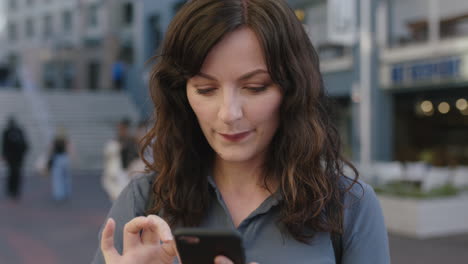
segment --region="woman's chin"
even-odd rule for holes
[[[251,153],[247,153],[229,152],[230,153],[224,152],[217,152],[220,159],[226,162],[244,162],[249,160],[252,158],[250,154]]]

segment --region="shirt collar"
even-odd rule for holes
[[[257,214],[261,214],[266,213],[273,207],[279,204],[283,199],[283,197],[280,191],[280,189],[279,189],[271,195],[255,210]],[[212,175],[208,175],[208,182],[215,192],[219,200],[223,200],[221,195],[214,179]],[[221,201],[219,201],[223,203],[225,202]]]

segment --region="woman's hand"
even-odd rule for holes
[[[114,241],[115,221],[110,218],[103,229],[101,241],[101,249],[103,253],[106,264],[148,263],[155,264],[172,264],[177,253],[173,237],[169,225],[161,218],[155,215],[151,215],[146,217],[136,217],[126,224],[124,228],[123,239],[123,253],[121,256],[114,246]]]
[[[233,264],[233,263],[229,258],[222,256],[217,256],[215,259],[214,264]],[[249,264],[259,264],[256,262],[252,262]]]

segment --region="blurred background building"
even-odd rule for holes
[[[345,154],[355,162],[363,179],[374,186],[379,195],[388,229],[392,232],[419,238],[468,233],[468,195],[468,61],[468,1],[460,0],[297,0],[292,3],[319,54],[325,85],[329,95],[335,99],[338,109],[335,119],[343,138]]]
[[[152,50],[157,46],[164,27],[174,12],[166,12],[174,5],[168,6],[171,1],[101,0],[74,0],[60,1],[50,0],[46,1],[30,0],[3,0],[6,22],[7,45],[5,51],[10,69],[13,73],[18,69],[27,68],[32,82],[41,89],[86,90],[111,90],[113,86],[110,73],[115,62],[120,61],[130,66],[147,58],[142,59],[139,53],[145,45],[144,38],[154,39]],[[158,36],[143,35],[148,27],[152,27]]]
[[[343,137],[345,154],[358,163],[364,156],[371,161],[393,161],[412,162],[421,161],[440,166],[468,165],[468,139],[464,135],[468,129],[467,83],[468,77],[468,2],[463,0],[369,0],[369,32],[366,45],[360,45],[363,39],[358,26],[363,18],[361,1],[317,0],[289,0],[304,25],[321,58],[321,67],[328,93],[334,98],[338,106],[336,121]],[[5,110],[1,111],[0,122],[10,113],[17,113],[38,142],[32,145],[42,150],[56,127],[62,125],[69,128],[78,146],[83,147],[83,159],[95,160],[96,147],[111,133],[110,124],[125,115],[135,119],[146,118],[151,112],[147,86],[150,61],[161,41],[166,28],[174,14],[183,4],[184,0],[42,0],[3,0],[0,39],[4,44],[0,50],[0,90],[4,90],[2,97],[11,104],[2,104]],[[97,135],[97,142],[84,135],[88,132]],[[15,110],[20,104],[29,106]],[[88,130],[79,133],[79,128]]]
[[[69,0],[65,1],[47,0],[1,0],[0,4],[3,11],[0,32],[0,39],[4,44],[0,49],[0,123],[4,124],[8,115],[16,115],[32,139],[32,152],[27,159],[27,167],[31,167],[38,158],[48,147],[56,127],[61,126],[67,128],[76,149],[77,157],[74,163],[78,168],[99,168],[102,163],[102,150],[104,142],[114,136],[115,126],[120,119],[127,117],[136,122],[152,113],[147,89],[148,61],[155,52],[162,39],[164,31],[173,15],[180,7],[183,1],[164,0],[157,1],[143,0]],[[117,75],[121,76],[119,82],[115,80]]]
[[[468,93],[468,2],[463,0],[371,0],[371,35],[372,39],[371,64],[372,73],[371,104],[372,119],[368,121],[371,127],[371,156],[373,160],[426,161],[433,165],[443,166],[468,165],[468,109],[467,105]],[[355,160],[359,159],[360,146],[359,127],[360,77],[361,62],[357,28],[358,18],[341,14],[342,9],[355,10],[355,14],[360,17],[359,1],[318,1],[294,1],[295,8],[299,10],[322,61],[321,66],[329,94],[335,98],[340,108],[337,118],[346,146],[346,153]],[[336,28],[353,32],[356,36],[353,42],[332,39]],[[331,10],[330,5],[339,5]]]

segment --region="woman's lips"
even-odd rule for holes
[[[237,142],[240,141],[248,136],[251,132],[249,131],[240,133],[232,134],[227,134],[219,133],[222,137],[229,141],[233,142]]]

